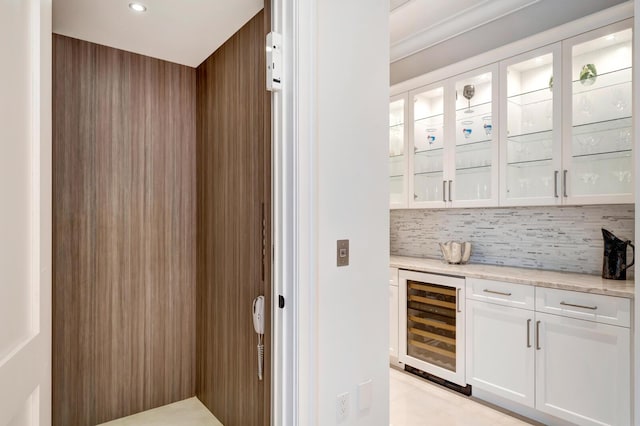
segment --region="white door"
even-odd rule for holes
[[[536,312],[537,339],[536,346],[536,409],[579,425],[630,425],[630,394],[631,390],[630,375],[630,330],[627,328]]]
[[[466,374],[467,382],[476,388],[482,389],[530,407],[534,407],[535,377],[535,358],[533,328],[534,312],[521,309],[472,300],[468,300],[466,324],[467,351],[466,362]]]
[[[51,423],[51,164],[51,0],[0,0],[0,75],[0,254],[0,426],[47,425]]]

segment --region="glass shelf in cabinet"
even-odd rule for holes
[[[443,119],[444,114],[442,113],[438,113],[440,114],[436,114],[418,118],[414,118],[414,121],[417,122],[433,119],[437,118],[441,118]],[[442,121],[444,120],[439,120]]]
[[[391,159],[395,159],[399,158],[404,157],[404,154],[400,153],[402,154],[390,154],[389,157]]]
[[[510,141],[522,143],[535,142],[543,141],[552,139],[552,131],[550,128],[549,130],[545,130],[527,133],[508,135],[507,139]]]
[[[414,153],[420,155],[426,155],[430,153],[432,153],[435,155],[441,155],[444,149],[443,147],[439,147],[437,148],[426,149],[422,150],[414,149]]]
[[[390,129],[397,128],[403,126],[404,126],[404,122],[400,122],[400,123],[391,124],[389,125]]]
[[[508,166],[521,168],[526,167],[537,167],[543,165],[552,161],[552,159],[550,158],[542,158],[544,159],[523,160],[525,161],[509,162],[507,164]]]
[[[573,135],[580,135],[592,133],[603,132],[613,130],[620,130],[626,128],[631,128],[632,124],[632,117],[628,116],[607,120],[587,123],[573,126]]]
[[[492,166],[493,165],[489,164],[488,165],[472,166],[466,167],[456,168],[456,172],[465,172],[465,174],[476,173],[484,173],[489,172]]]
[[[443,173],[443,170],[439,170],[435,171],[419,172],[415,172],[414,175],[417,176],[424,176]]]
[[[631,83],[632,79],[632,67],[628,67],[609,72],[598,74],[595,78],[595,82],[590,85],[583,84],[580,79],[574,80],[572,81],[573,87],[573,93],[574,95],[611,88],[622,85]]]
[[[572,158],[577,159],[590,160],[588,161],[597,160],[606,160],[622,158],[629,157],[631,156],[632,150],[628,149],[624,150],[601,152],[584,154],[576,155],[572,156]]]
[[[484,102],[476,104],[471,104],[470,107],[472,111],[473,112],[468,114],[473,114],[474,110],[472,109],[476,108],[486,108],[487,106],[491,107],[492,101],[486,101],[488,102]],[[469,106],[465,105],[464,107],[457,109],[456,108],[456,113],[461,113],[459,112],[465,113],[469,110]]]
[[[390,175],[389,178],[392,179],[399,179],[404,177],[404,175],[402,174],[400,175]]]
[[[520,106],[524,106],[538,104],[544,102],[552,102],[553,98],[552,93],[548,86],[540,89],[524,92],[512,95],[507,98],[508,102]],[[533,97],[533,100],[528,99]]]
[[[490,148],[490,145],[493,139],[486,139],[484,140],[465,143],[458,143],[456,146],[456,152],[465,152],[478,150]]]

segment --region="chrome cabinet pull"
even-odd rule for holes
[[[530,340],[530,325],[532,321],[531,319],[527,319],[527,348],[531,348],[532,346]]]
[[[446,202],[447,200],[446,197],[446,180],[443,180],[443,202],[447,203]]]
[[[540,343],[540,336],[539,332],[540,326],[541,321],[537,321],[536,324],[536,350],[541,350]]]
[[[563,172],[563,194],[565,198],[568,197],[567,192],[567,176],[568,170],[565,169]]]
[[[487,289],[482,290],[486,293],[497,294],[497,295],[510,296],[513,294],[511,293],[490,290],[488,289]]]
[[[450,202],[452,201],[452,180],[449,180],[449,193],[448,197]]]
[[[557,170],[555,171],[554,172],[554,194],[555,198],[559,198],[558,189],[558,179],[559,171]]]
[[[456,292],[457,293],[456,302],[456,306],[457,312],[462,312],[460,308],[460,296],[461,288],[458,288]]]
[[[575,304],[567,303],[561,300],[560,305],[575,307],[580,308],[593,310],[597,310],[597,306],[588,306]]]

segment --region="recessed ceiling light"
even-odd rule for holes
[[[130,3],[129,5],[130,9],[131,9],[137,12],[144,12],[148,9],[145,6],[139,3]]]

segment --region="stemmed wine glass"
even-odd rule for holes
[[[473,97],[475,94],[475,86],[473,85],[465,85],[463,88],[463,97],[467,99],[468,101],[468,107],[467,111],[464,112],[468,113],[472,113],[473,111],[470,107],[470,101]]]

